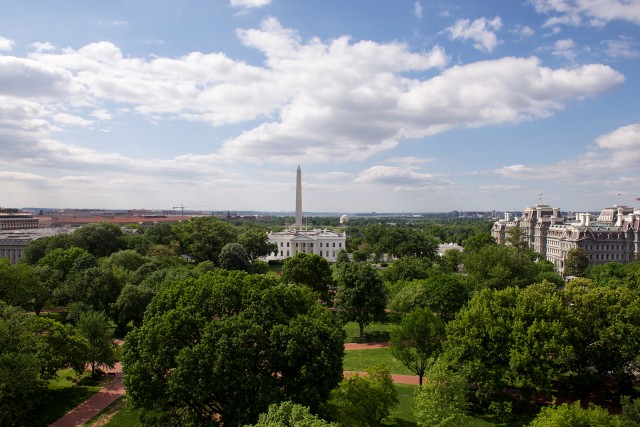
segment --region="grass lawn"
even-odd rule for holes
[[[29,426],[48,426],[97,392],[104,386],[104,382],[95,382],[90,379],[90,373],[85,373],[76,383],[67,378],[77,379],[76,374],[70,369],[58,371],[58,377],[50,382],[46,391],[40,404],[32,413],[36,414],[36,418],[30,420]]]
[[[416,420],[413,414],[414,396],[417,386],[402,384],[396,384],[395,386],[398,396],[399,403],[396,407],[392,409],[389,417],[382,424],[386,426],[397,426],[401,427],[410,426],[417,426]]]
[[[414,373],[408,369],[399,361],[391,355],[390,349],[386,348],[381,349],[363,350],[358,350],[346,351],[343,364],[343,369],[347,371],[366,372],[368,368],[376,364],[384,364],[389,368],[392,374],[410,375],[414,375]]]
[[[123,407],[114,415],[110,419],[104,426],[109,427],[141,427],[142,425],[139,419],[139,411],[129,409],[126,405],[126,399],[123,399],[125,403]]]
[[[389,322],[379,322],[370,324],[364,327],[364,339],[359,339],[359,327],[357,323],[353,322],[348,322],[344,327],[347,336],[345,342],[385,342],[389,341],[389,332],[392,327],[396,326],[396,324]]]

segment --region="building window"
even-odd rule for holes
[[[319,253],[320,256],[322,256],[322,250],[320,250]]]
[[[280,242],[280,247],[283,247],[283,242]]]
[[[289,241],[288,243],[287,241],[287,247],[291,246],[290,245]]]
[[[336,246],[334,241],[333,243],[333,247],[335,247]]]
[[[340,241],[339,246],[340,247],[342,247],[342,243]]]
[[[280,251],[280,256],[283,256],[283,251]]]
[[[333,252],[333,256],[332,254],[333,258],[335,258],[336,254],[334,250]]]
[[[287,257],[291,256],[290,255],[290,253],[288,250],[287,252]]]

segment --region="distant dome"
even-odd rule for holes
[[[342,215],[340,218],[340,223],[343,224],[347,223],[349,221],[349,217],[346,215]]]

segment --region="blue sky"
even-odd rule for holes
[[[424,212],[458,210],[517,210],[541,202],[569,210],[596,210],[615,204],[638,205],[640,167],[640,0],[481,0],[427,1],[401,0],[301,1],[297,0],[111,1],[34,0],[27,2],[3,2],[0,29],[0,207],[170,208],[181,204],[211,210],[293,211],[296,165],[303,167],[303,210],[331,212]]]

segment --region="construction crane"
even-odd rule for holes
[[[206,207],[204,206],[185,206],[182,204],[178,205],[180,206],[175,206],[171,209],[180,209],[181,211],[181,216],[184,216],[184,210],[185,208],[189,208]]]

